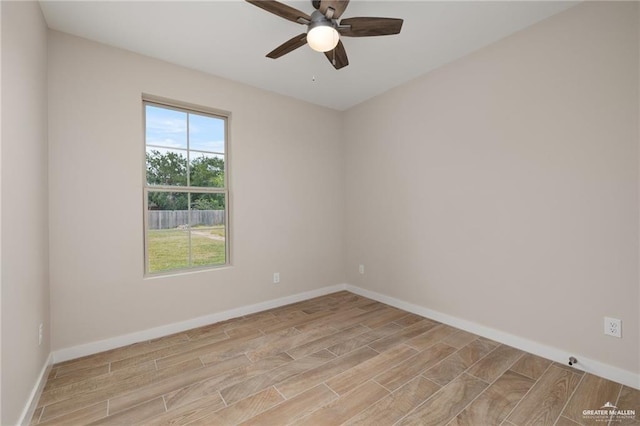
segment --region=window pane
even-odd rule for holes
[[[146,145],[154,145],[171,148],[178,148],[187,149],[187,113],[170,109],[157,107],[150,105],[146,105],[145,109],[146,117]]]
[[[225,186],[224,173],[225,161],[223,155],[215,154],[207,154],[196,152],[191,152],[190,169],[190,185],[194,187],[214,187],[221,188]]]
[[[148,260],[148,272],[156,272],[189,267],[189,259],[188,193],[148,191],[148,198],[147,224]]]
[[[225,194],[191,193],[191,206],[190,221],[192,244],[192,260],[193,266],[226,264],[225,200]]]
[[[224,154],[225,142],[225,120],[220,118],[195,114],[189,114],[189,149]]]
[[[171,150],[159,148],[146,148],[146,166],[147,184],[152,185],[179,186],[187,186],[187,151]]]

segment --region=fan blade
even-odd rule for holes
[[[287,41],[266,55],[268,58],[276,59],[300,47],[305,45],[307,42],[307,33],[303,33],[298,35]]]
[[[343,44],[340,40],[336,47],[331,51],[325,52],[325,54],[336,70],[346,67],[349,63],[345,49]]]
[[[344,36],[355,37],[363,37],[376,36],[391,35],[400,33],[402,27],[403,21],[402,19],[390,18],[360,17],[362,18],[349,18],[341,20],[338,29],[339,33]],[[340,28],[343,26],[351,26],[347,28]]]
[[[246,0],[247,2],[285,19],[302,24],[307,24],[311,21],[311,17],[305,13],[287,5],[277,1],[267,0]]]
[[[330,19],[337,19],[343,14],[349,3],[349,0],[321,0],[319,5],[318,10]],[[329,16],[327,13],[330,7],[334,12]]]

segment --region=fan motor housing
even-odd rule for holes
[[[316,27],[321,26],[330,26],[337,29],[338,25],[336,20],[329,19],[323,14],[319,11],[315,10],[311,15],[311,21],[308,25],[308,31]]]

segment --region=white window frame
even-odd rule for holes
[[[149,95],[142,95],[143,132],[143,145],[143,200],[144,264],[144,277],[151,277],[173,275],[197,271],[203,271],[222,268],[231,265],[230,234],[230,191],[229,187],[230,175],[230,162],[229,138],[231,113],[206,107],[171,100]],[[223,194],[225,199],[225,263],[199,266],[190,266],[155,272],[149,272],[148,209],[148,192],[170,192]],[[149,185],[147,181],[146,151],[148,147],[152,148],[167,149],[167,146],[147,145],[146,140],[146,105],[175,110],[189,114],[195,114],[213,117],[224,121],[224,153],[219,153],[189,149],[188,114],[187,118],[187,150],[178,149],[187,153],[187,181],[189,177],[189,165],[190,153],[219,154],[224,155],[224,187],[209,187],[177,186]],[[189,236],[189,264],[191,264],[191,230]],[[192,207],[188,205],[189,212]]]

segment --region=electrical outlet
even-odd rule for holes
[[[621,320],[616,318],[604,317],[604,334],[615,337],[621,338]]]
[[[280,282],[280,276],[279,272],[275,272],[273,275],[273,283],[276,284]]]
[[[361,264],[359,266],[359,272],[360,274],[364,274],[364,266],[365,265]]]
[[[38,329],[38,345],[41,345],[43,340],[43,325],[41,322]]]

